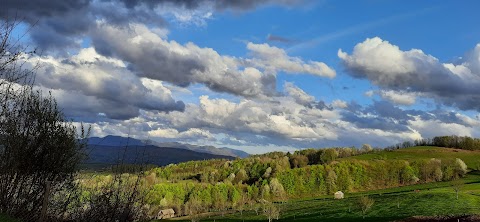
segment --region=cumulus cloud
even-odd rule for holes
[[[122,28],[110,26],[106,24],[100,24],[96,31],[92,36],[92,42],[99,52],[107,56],[117,57],[129,63],[131,69],[140,76],[152,79],[166,81],[179,86],[187,86],[193,83],[202,83],[212,90],[220,92],[225,92],[248,97],[262,95],[269,95],[274,93],[275,89],[276,79],[274,75],[263,73],[254,67],[240,67],[235,58],[227,56],[222,56],[212,49],[208,48],[202,48],[192,43],[182,45],[174,41],[166,41],[145,26],[140,24],[132,25]]]
[[[398,105],[402,105],[409,106],[415,104],[416,100],[417,97],[419,93],[409,92],[404,91],[384,90],[370,90],[364,93],[364,95],[368,97],[372,97],[374,95],[378,95],[383,99]]]
[[[286,82],[284,86],[284,88],[287,94],[295,100],[298,104],[307,105],[308,105],[314,102],[315,100],[315,98],[296,86],[292,83]]]
[[[312,61],[305,63],[299,58],[289,57],[282,49],[265,45],[248,44],[247,48],[254,52],[251,58],[247,59],[221,55],[211,48],[202,48],[192,43],[183,45],[173,41],[168,41],[163,39],[144,25],[134,23],[122,28],[100,23],[92,36],[92,43],[99,52],[107,56],[117,57],[127,62],[132,70],[140,76],[169,82],[179,86],[187,86],[193,83],[199,83],[203,84],[213,91],[224,92],[247,97],[255,97],[263,95],[271,96],[275,94],[276,82],[276,72],[281,71],[293,73],[304,73],[332,77],[336,73],[323,63]]]
[[[334,100],[331,105],[333,106],[331,107],[342,109],[347,108],[348,106],[347,102],[346,102],[342,100]]]
[[[371,90],[367,91],[363,94],[368,97],[372,97],[375,93],[375,91]]]
[[[360,127],[355,124],[345,121],[341,121],[337,123],[339,137],[337,141],[325,141],[330,146],[345,146],[345,144],[353,144],[357,146],[367,143],[373,146],[381,147],[385,147],[387,145],[391,145],[406,141],[412,141],[424,138],[421,132],[415,130],[397,131],[386,131],[381,129],[373,128],[366,128]]]
[[[470,127],[457,123],[447,123],[437,119],[425,120],[417,117],[413,120],[409,120],[409,124],[411,128],[417,131],[422,132],[422,136],[425,138],[432,138],[436,136],[443,135],[449,135],[468,136],[473,137],[474,128]]]
[[[251,42],[247,44],[247,47],[250,51],[253,57],[252,59],[246,60],[247,64],[252,64],[255,66],[261,67],[268,71],[273,72],[283,71],[284,72],[296,74],[301,73],[306,73],[319,76],[333,78],[336,74],[335,70],[334,70],[322,62],[312,61],[304,62],[301,58],[288,56],[285,50],[266,44],[255,44]]]
[[[372,144],[377,144],[385,146],[385,144],[393,144],[404,141],[425,138],[430,138],[441,135],[455,135],[478,136],[480,132],[477,129],[480,124],[479,117],[473,117],[454,111],[447,111],[438,109],[429,111],[401,108],[388,101],[373,101],[372,105],[361,106],[352,101],[341,113],[341,122],[338,124],[339,140],[349,141],[353,142],[357,140],[371,141]],[[350,138],[344,136],[348,134]]]
[[[399,105],[413,105],[416,101],[416,95],[413,93],[404,92],[400,91],[382,90],[380,91],[379,92],[380,96],[385,99]]]
[[[301,141],[328,139],[335,139],[337,136],[333,128],[329,128],[330,123],[326,120],[338,118],[337,113],[332,110],[306,106],[297,103],[298,98],[287,96],[272,98],[266,100],[248,99],[244,99],[238,102],[233,102],[223,99],[212,99],[207,96],[200,96],[200,105],[188,104],[184,113],[174,112],[167,115],[162,115],[161,119],[167,119],[175,128],[184,129],[199,128],[232,133],[247,133],[251,135],[261,135],[274,138],[286,138]],[[292,87],[288,83],[286,87]]]
[[[165,129],[161,128],[159,128],[148,132],[149,136],[156,138],[178,139],[211,139],[214,137],[213,136],[209,131],[201,129],[196,128],[192,128],[182,132],[179,132],[178,130],[170,128]]]
[[[414,119],[414,116],[426,116],[427,114],[422,111],[414,110],[404,110],[396,106],[389,102],[383,101],[374,101],[373,104],[363,107],[353,102],[342,112],[342,120],[354,124],[359,128],[370,129],[376,129],[391,132],[405,132],[411,130],[408,125],[408,121]]]
[[[138,134],[148,135],[152,138],[156,138],[166,141],[173,140],[185,142],[236,147],[268,147],[264,149],[247,149],[252,152],[259,153],[275,150],[273,147],[292,150],[296,148],[309,147],[318,147],[370,144],[377,146],[391,145],[408,140],[413,140],[446,134],[479,135],[478,127],[480,123],[479,117],[473,117],[452,111],[434,110],[426,111],[411,109],[401,108],[388,101],[375,101],[370,105],[363,106],[354,102],[334,101],[328,106],[321,108],[311,105],[322,101],[311,101],[312,96],[296,87],[293,83],[285,83],[284,88],[285,92],[293,89],[292,93],[266,98],[245,98],[238,101],[230,101],[225,99],[200,96],[198,104],[194,103],[187,104],[184,112],[156,113],[149,111],[141,111],[141,116],[128,120],[121,120],[102,122],[95,125],[97,132],[116,132],[119,136],[134,130]],[[304,97],[308,100],[298,100]]]
[[[112,120],[98,121],[94,125],[96,135],[107,135],[111,133],[118,135],[124,135],[131,131],[135,131],[135,134],[149,135],[150,137],[165,140],[173,139],[184,142],[201,141],[213,144],[220,143],[226,145],[265,146],[273,144],[283,146],[301,147],[309,143],[327,140],[336,140],[338,136],[334,121],[340,119],[339,112],[332,109],[324,109],[306,104],[300,104],[296,94],[287,94],[268,98],[246,98],[236,102],[218,98],[213,99],[207,96],[199,96],[199,104],[191,103],[187,104],[184,112],[157,113],[140,110],[140,116],[127,120]],[[286,87],[297,89],[293,84],[286,84]],[[312,97],[302,91],[303,96]],[[308,100],[313,104],[321,102]]]
[[[183,44],[167,39],[169,23],[204,25],[206,20],[215,18],[215,13],[231,11],[240,12],[271,5],[292,6],[302,4],[302,0],[231,1],[227,0],[97,0],[47,1],[5,0],[0,11],[0,20],[17,15],[21,21],[30,24],[37,22],[36,28],[29,33],[34,42],[44,49],[56,49],[41,56],[27,57],[28,64],[40,64],[36,78],[38,88],[51,91],[66,114],[78,121],[91,121],[95,136],[115,135],[158,138],[164,140],[254,147],[265,146],[267,150],[278,149],[289,150],[293,147],[309,147],[370,144],[385,145],[443,134],[478,135],[479,118],[453,111],[435,110],[425,111],[410,109],[406,106],[415,104],[419,97],[427,97],[449,106],[476,110],[480,110],[480,44],[456,63],[444,63],[418,49],[404,50],[379,38],[368,39],[356,45],[350,54],[340,50],[338,54],[349,74],[357,78],[368,79],[377,87],[365,94],[384,100],[365,105],[335,99],[327,105],[293,83],[286,82],[281,93],[276,91],[277,73],[304,74],[332,78],[336,76],[335,70],[323,62],[306,60],[288,54],[284,49],[266,44],[247,43],[245,57],[224,56],[211,48],[201,47],[191,42]],[[208,89],[200,95],[195,92],[191,94],[187,105],[175,98],[175,91],[188,91],[194,83]],[[268,35],[268,41],[289,42],[281,36]],[[79,50],[85,39],[91,40],[91,47]],[[228,93],[232,95],[219,94],[214,92]],[[57,54],[55,50],[64,51]]]
[[[160,81],[154,80],[141,79],[127,69],[124,63],[120,60],[105,57],[99,54],[92,48],[85,48],[75,55],[67,58],[48,56],[34,56],[27,59],[28,64],[34,65],[38,64],[39,68],[36,71],[36,85],[53,91],[61,106],[66,108],[67,114],[73,117],[95,115],[102,113],[109,118],[118,119],[125,119],[132,118],[139,115],[139,110],[166,111],[183,111],[185,106],[183,102],[174,100],[169,89],[165,88]]]
[[[130,23],[142,23],[157,27],[166,27],[168,18],[182,22],[197,24],[204,24],[204,20],[209,18],[213,12],[229,10],[234,11],[245,11],[254,9],[258,7],[272,5],[279,5],[288,7],[298,5],[304,2],[303,0],[267,0],[257,1],[243,0],[239,1],[219,0],[149,0],[39,0],[32,1],[27,0],[2,0],[2,6],[0,10],[0,19],[17,19],[31,25],[35,24],[35,28],[30,31],[31,39],[42,49],[66,50],[64,48],[79,47],[82,39],[95,25],[95,20],[103,20],[113,25],[124,25]]]
[[[422,50],[416,49],[412,49],[408,51],[402,51],[399,47],[377,37],[368,39],[363,42],[356,45],[350,55],[340,49],[337,54],[349,72],[354,77],[368,79],[374,84],[385,90],[393,90],[384,95],[387,99],[399,101],[408,104],[412,102],[412,96],[405,96],[405,93],[419,93],[425,97],[431,98],[447,106],[454,106],[464,110],[480,110],[480,89],[478,86],[480,82],[480,44],[467,54],[460,63],[456,64],[446,63],[442,63],[436,58],[431,55],[425,54]],[[392,91],[396,91],[394,97]],[[404,94],[401,98],[398,94]]]

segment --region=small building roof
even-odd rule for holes
[[[176,212],[174,210],[170,208],[170,209],[159,210],[161,211],[158,213],[165,214],[173,214]]]

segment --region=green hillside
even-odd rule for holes
[[[335,200],[330,196],[322,198],[294,200],[289,201],[283,204],[277,204],[281,208],[280,221],[329,221],[334,222],[339,221],[343,222],[352,221],[392,221],[406,218],[418,215],[426,216],[480,214],[480,176],[471,174],[461,182],[466,183],[460,192],[458,201],[456,195],[450,183],[436,183],[424,184],[420,186],[414,186],[404,187],[400,189],[389,189],[348,195],[344,200]],[[213,216],[201,220],[203,221],[266,221],[265,215],[258,215],[253,211],[243,212],[243,216],[238,213],[231,214],[224,216]],[[366,215],[364,220],[358,205],[358,200],[361,195],[369,195],[375,202],[371,209]],[[180,221],[187,221],[189,218],[184,218]]]
[[[315,198],[304,198],[290,199],[284,203],[276,202],[275,205],[281,210],[279,221],[376,221],[394,221],[418,215],[427,216],[455,216],[480,214],[480,172],[472,169],[477,169],[480,161],[480,152],[434,147],[414,147],[389,151],[378,151],[371,153],[337,159],[336,161],[342,162],[363,161],[374,162],[378,161],[385,162],[404,160],[411,162],[433,159],[448,160],[458,158],[463,159],[471,170],[464,178],[458,180],[423,183],[401,186],[385,189],[346,193],[344,200],[334,200],[332,195],[320,195],[312,193]],[[229,210],[223,217],[220,212],[213,212],[202,214],[201,221],[266,221],[267,217],[261,213],[250,210],[240,213]],[[366,214],[364,220],[359,205],[360,196],[367,196],[376,202]],[[181,217],[173,220],[190,221],[190,217]],[[458,199],[454,187],[458,189]]]
[[[410,161],[422,159],[426,159],[435,158],[445,160],[443,159],[460,158],[467,164],[470,169],[479,169],[480,165],[480,151],[474,151],[458,149],[453,149],[440,147],[424,146],[420,146],[418,147],[414,147],[401,149],[397,149],[392,151],[381,151],[345,158],[342,159],[347,160],[351,159],[366,160],[405,160]]]

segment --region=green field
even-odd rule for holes
[[[312,199],[307,199],[291,200],[286,203],[276,203],[281,209],[281,215],[279,221],[342,221],[392,221],[418,215],[428,216],[478,214],[480,213],[480,173],[476,171],[470,173],[467,177],[461,180],[462,186],[457,201],[456,194],[452,186],[452,182],[446,182],[432,183],[409,186],[359,193],[349,194],[342,200],[334,200],[333,197],[328,196]],[[262,214],[258,215],[253,211],[246,211],[241,215],[239,212],[227,214],[223,216],[218,215],[202,218],[201,221],[266,221],[266,217]],[[368,196],[375,200],[375,203],[364,219],[358,204],[359,196]],[[189,221],[187,217],[174,219],[182,221]]]
[[[393,151],[380,151],[368,154],[344,158],[346,160],[350,159],[369,160],[407,160],[409,161],[421,159],[427,159],[432,158],[443,159],[460,158],[467,164],[469,168],[473,169],[477,169],[480,165],[480,151],[473,151],[456,149],[442,148],[436,147],[426,146],[424,147],[415,147],[395,150]]]

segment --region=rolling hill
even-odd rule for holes
[[[317,195],[312,192],[310,197],[292,198],[285,201],[275,202],[275,206],[281,211],[278,221],[329,221],[333,222],[374,221],[383,222],[392,221],[401,222],[432,221],[442,222],[447,221],[479,221],[480,210],[480,151],[475,151],[427,146],[422,146],[393,150],[385,150],[338,159],[332,164],[338,164],[342,161],[361,160],[371,162],[388,162],[388,160],[405,160],[410,162],[434,158],[444,160],[455,158],[460,158],[468,165],[469,171],[466,176],[457,180],[422,183],[379,189],[346,193],[345,199],[335,200],[332,195]],[[199,218],[203,221],[268,221],[263,213],[259,213],[253,208],[242,212],[231,210],[220,212],[215,211],[202,214]],[[363,216],[358,199],[363,196],[367,196],[375,201],[372,207]],[[190,217],[186,216],[173,219],[175,221],[190,221]]]
[[[414,147],[392,150],[384,150],[366,154],[339,159],[342,160],[356,159],[361,160],[404,160],[411,161],[421,159],[426,159],[435,158],[440,159],[459,158],[463,160],[467,165],[471,169],[480,169],[480,151],[476,151],[457,149],[439,147],[429,146],[417,146],[419,147]]]

